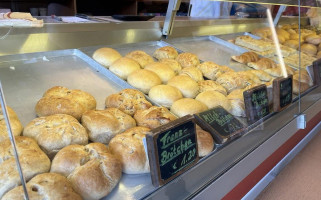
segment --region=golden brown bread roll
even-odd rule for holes
[[[129,74],[140,69],[140,65],[134,60],[130,58],[124,57],[123,57],[113,62],[109,68],[109,70],[113,72],[115,74],[122,79],[126,80]]]
[[[297,73],[293,75],[293,79],[307,84],[310,86],[314,85],[313,84],[313,82],[309,75],[306,73],[305,74],[303,69],[302,71],[304,72],[302,72],[300,77],[299,78],[299,73]]]
[[[317,45],[319,45],[321,42],[321,36],[313,34],[309,35],[305,37],[305,41],[310,44]]]
[[[321,42],[318,46],[318,51],[321,51]]]
[[[264,28],[259,28],[252,31],[250,32],[253,34],[258,36],[262,38],[267,38],[272,35],[270,27],[262,27]]]
[[[321,51],[319,51],[316,56],[318,60],[319,59],[321,58]]]
[[[180,75],[174,77],[168,81],[168,85],[170,85],[176,88],[181,92],[184,97],[191,98],[195,98],[198,93],[199,89],[197,82],[195,81],[191,78],[188,76]]]
[[[203,157],[207,155],[213,151],[215,145],[214,142],[212,135],[208,132],[202,129],[198,126],[196,124],[196,133],[197,137],[198,153],[199,157]]]
[[[132,51],[128,53],[125,57],[131,58],[132,59],[136,61],[141,67],[142,68],[144,68],[146,65],[151,63],[154,62],[154,59],[149,55],[145,52],[144,51],[136,50],[134,51]]]
[[[290,36],[289,40],[293,40],[303,43],[304,41],[304,39],[302,35],[301,34],[301,38],[299,41],[299,34],[295,33],[292,33]]]
[[[175,48],[174,48],[170,46],[163,46],[165,47],[158,48],[153,54],[153,56],[159,60],[167,58],[171,59],[175,59],[178,55],[178,53]]]
[[[298,80],[294,79],[293,80],[293,93],[299,95],[297,94],[302,93],[309,89],[309,84],[308,84],[304,82],[299,82]]]
[[[166,64],[172,68],[174,70],[175,74],[178,74],[181,70],[182,68],[178,61],[177,61],[173,59],[162,59],[158,61],[161,63],[162,63]]]
[[[53,173],[44,173],[36,176],[29,181],[26,186],[28,194],[29,200],[38,200],[42,199],[61,200],[66,200],[70,199],[75,200],[82,200],[81,196],[74,191],[69,181],[63,176],[59,174]],[[23,200],[25,199],[24,195],[24,191],[21,185],[13,189],[6,193],[2,200]]]
[[[297,40],[287,40],[282,44],[284,45],[294,49],[298,49],[299,47],[299,41]]]
[[[197,96],[195,99],[201,102],[206,105],[209,109],[219,106],[222,106],[225,110],[230,111],[231,107],[229,100],[222,94],[218,92],[214,91],[206,91],[197,95]]]
[[[255,75],[257,74],[252,73],[249,71],[241,71],[237,73],[244,76],[246,76],[250,79],[255,83],[260,84],[261,82],[261,81],[258,76]]]
[[[282,70],[279,64],[278,63],[278,67],[269,69],[265,69],[264,71],[270,75],[274,77],[279,77],[283,76],[282,71]],[[286,71],[288,75],[293,75],[295,71],[293,68],[286,66]]]
[[[140,69],[130,74],[127,79],[127,82],[134,87],[146,94],[148,94],[149,90],[154,86],[162,84],[162,82],[160,78],[156,73],[149,70],[144,69]]]
[[[249,61],[248,66],[255,69],[262,70],[271,68],[275,68],[276,67],[276,63],[272,60],[268,58],[261,58],[259,61],[255,62],[250,62]]]
[[[161,80],[162,82],[162,83],[166,84],[171,78],[175,76],[175,72],[174,71],[171,67],[166,64],[158,62],[153,62],[155,63],[151,63],[145,66],[145,69],[153,72],[157,74]]]
[[[179,75],[184,75],[188,76],[193,79],[193,80],[197,82],[202,81],[204,80],[202,72],[197,68],[195,67],[185,67],[187,68],[183,68],[180,72]]]
[[[286,40],[284,36],[285,35],[277,34],[278,40],[280,44],[283,44]]]
[[[286,31],[285,30],[280,28],[276,28],[276,33],[279,35],[283,36],[285,40],[289,40],[290,38],[290,34]]]
[[[109,68],[110,65],[117,60],[122,57],[119,52],[111,48],[99,48],[101,49],[97,49],[93,54],[93,59],[95,60],[102,65],[107,68]]]
[[[196,54],[186,52],[184,53],[182,53],[177,56],[176,59],[180,64],[183,67],[181,68],[190,67],[195,67],[200,63],[199,59]]]
[[[249,72],[254,74],[262,81],[270,81],[272,78],[270,75],[263,70],[249,70]]]
[[[233,90],[227,97],[230,101],[231,107],[230,113],[235,116],[242,117],[246,117],[245,108],[244,99],[243,95],[244,89],[235,89],[237,90]]]
[[[242,89],[249,85],[253,83],[253,81],[251,80],[246,76],[239,74],[236,72],[227,72],[218,77],[219,78],[215,81],[224,87],[227,91],[229,94],[232,90],[237,89]]]
[[[149,97],[155,102],[165,107],[170,108],[173,103],[177,100],[183,98],[183,96],[182,94],[177,88],[170,85],[158,85],[153,87],[152,87],[150,91],[149,92]]]
[[[309,44],[303,44],[301,47],[301,51],[308,54],[309,55],[310,55],[314,56],[317,52],[317,47],[315,45]]]
[[[193,115],[193,114],[205,111],[209,108],[206,105],[199,101],[191,98],[184,98],[176,101],[175,101],[171,107],[170,111],[179,117],[181,117],[185,116],[189,114]]]
[[[232,59],[240,63],[245,64],[249,63],[250,62],[257,62],[259,59],[259,55],[254,52],[247,52],[245,53],[244,53],[238,56],[231,56]]]
[[[219,92],[226,96],[227,94],[226,90],[225,88],[214,81],[210,80],[206,80],[198,82],[199,88],[199,93],[211,90]]]
[[[224,66],[221,66],[211,61],[207,61],[198,65],[197,68],[203,73],[204,77],[209,78],[207,79],[215,80],[222,74],[228,71],[230,71],[228,67]]]
[[[8,106],[7,107],[8,114],[10,121],[10,123],[12,131],[13,136],[17,136],[21,135],[23,128],[23,127],[21,123],[13,109]],[[5,118],[0,104],[0,142],[2,142],[4,140],[9,138],[9,135],[7,129]]]

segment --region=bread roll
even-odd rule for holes
[[[21,135],[23,128],[22,124],[21,123],[13,109],[8,106],[7,107],[8,114],[10,121],[10,123],[13,135],[16,136],[17,136]],[[5,118],[0,104],[0,142],[2,142],[4,140],[9,138],[9,135],[7,129]]]
[[[199,88],[199,93],[212,90],[215,91],[219,92],[226,96],[227,94],[227,93],[225,88],[214,81],[210,80],[206,80],[198,82]]]
[[[119,52],[111,48],[99,48],[101,49],[97,49],[93,54],[93,59],[95,60],[102,65],[107,68],[109,68],[110,65],[117,60],[122,57]]]
[[[318,51],[321,51],[321,42],[318,46]]]
[[[27,189],[29,200],[38,200],[42,199],[59,200],[66,200],[70,199],[75,200],[82,200],[81,196],[74,191],[69,181],[63,176],[59,174],[53,173],[44,173],[36,176],[30,180],[27,184]],[[21,185],[20,187],[16,187],[5,194],[2,200],[24,200],[24,191]]]
[[[243,94],[244,90],[242,89],[235,89],[237,90],[233,90],[227,97],[230,101],[231,104],[231,108],[230,113],[235,116],[242,117],[246,117],[245,107]]]
[[[117,134],[121,133],[128,129],[136,126],[136,122],[131,116],[126,114],[120,110],[116,108],[108,108],[105,110],[97,110],[93,111],[93,110],[87,112],[83,114],[81,121],[83,126],[88,130],[89,139],[94,142],[98,142],[108,144],[113,137]]]
[[[190,114],[192,115],[201,112],[206,111],[208,108],[205,104],[197,100],[189,98],[185,98],[175,101],[171,107],[170,111],[179,117],[182,117],[187,115]]]
[[[85,199],[100,199],[109,194],[118,183],[121,177],[122,167],[120,161],[108,151],[108,148],[104,145],[100,143],[92,143],[85,146],[79,145],[70,145],[60,150],[52,161],[51,172],[62,174],[71,182],[73,189]]]
[[[227,91],[229,94],[232,90],[237,89],[242,89],[249,85],[251,85],[253,82],[246,76],[241,75],[236,72],[227,72],[218,77],[219,78],[215,81],[224,87]]]
[[[241,71],[237,73],[240,74],[244,76],[246,76],[250,79],[255,83],[259,84],[261,83],[261,79],[260,81],[259,77],[256,76],[256,74],[252,73],[249,71]]]
[[[209,61],[205,62],[204,62],[198,65],[197,68],[200,69],[200,70],[206,78],[213,80],[216,80],[217,77],[224,73],[224,72],[221,66],[213,62]]]
[[[138,70],[130,74],[127,79],[128,83],[136,88],[146,94],[148,94],[149,90],[154,86],[162,84],[162,82],[159,76],[155,73],[149,70],[143,69],[139,70]]]
[[[286,40],[284,36],[285,35],[277,34],[278,40],[280,44],[283,44]]]
[[[232,59],[240,63],[245,64],[249,63],[250,62],[257,62],[259,59],[259,55],[254,52],[246,52],[238,56],[231,56]]]
[[[321,42],[321,37],[318,35],[312,34],[307,36],[306,35],[305,40],[306,42],[314,45],[319,45]]]
[[[306,83],[310,86],[314,85],[313,84],[313,82],[309,75],[304,73],[301,73],[301,75],[299,78],[299,73],[297,73],[293,75],[293,79],[301,82]]]
[[[226,97],[222,94],[218,92],[214,91],[206,91],[197,95],[197,96],[195,99],[203,103],[210,109],[218,106],[222,106],[225,110],[230,111],[231,107],[230,103]]]
[[[187,68],[183,68],[180,72],[179,75],[186,75],[193,79],[193,80],[197,82],[202,81],[204,80],[202,72],[197,68],[195,67],[185,67]]]
[[[317,52],[317,47],[315,45],[309,44],[303,44],[301,47],[301,51],[308,54],[309,55],[310,55],[314,56]]]
[[[196,67],[199,63],[200,65],[199,57],[198,59],[197,55],[191,53],[185,52],[186,53],[182,53],[177,56],[176,59],[180,64],[183,67],[181,68],[190,67]]]
[[[290,38],[290,34],[286,31],[284,29],[276,28],[276,33],[279,35],[283,36],[285,40],[289,40]]]
[[[291,33],[289,40],[293,40],[303,43],[304,41],[303,37],[302,36],[301,34],[301,38],[299,41],[299,34],[295,33],[293,33],[292,35]]]
[[[85,128],[73,117],[69,115],[61,114],[50,115],[52,116],[41,117],[37,118],[31,121],[25,128],[22,135],[35,139],[39,145],[49,157],[49,158],[53,158],[56,153],[62,148],[71,144],[79,144],[84,145],[88,143],[88,135]]]
[[[162,107],[153,106],[146,110],[140,110],[135,113],[134,118],[137,122],[137,125],[140,126],[147,127],[151,129],[153,129],[165,124],[169,123],[169,122],[174,120],[178,118],[171,114],[167,108],[163,107]]]
[[[263,70],[249,70],[249,72],[254,74],[262,81],[271,81],[272,77],[266,72]]]
[[[177,61],[173,59],[162,59],[158,62],[166,64],[172,68],[174,70],[175,74],[178,74],[181,70],[182,68],[178,61]]]
[[[146,100],[144,94],[141,92],[137,90],[133,89],[124,89],[117,94],[113,94],[107,97],[105,101],[105,104],[107,108],[117,108],[127,114],[131,116],[133,116],[137,110],[143,109],[147,109],[152,106],[152,104]]]
[[[135,127],[130,129],[129,129],[123,133],[117,135],[110,141],[109,145],[109,149],[112,153],[114,155],[121,161],[122,165],[123,172],[127,174],[136,174],[149,173],[150,169],[148,159],[147,161],[146,155],[143,144],[143,139],[150,129],[146,127]]]
[[[139,65],[142,67],[140,68],[144,68],[146,65],[154,62],[154,59],[149,55],[145,52],[144,51],[136,50],[134,51],[132,51],[128,53],[125,57],[131,58],[132,59],[139,63]]]
[[[277,68],[265,69],[264,71],[270,75],[274,77],[279,77],[283,76],[281,67],[280,66],[279,64]],[[290,67],[286,66],[286,67],[287,74],[291,75],[289,74],[293,75],[294,71],[295,70]]]
[[[258,70],[262,70],[271,68],[275,68],[276,67],[276,63],[272,60],[268,58],[261,58],[259,61],[255,62],[249,62],[248,65],[250,67]]]
[[[121,58],[117,60],[113,63],[111,65],[109,69],[111,71],[115,74],[122,79],[126,80],[129,74],[136,71],[140,69],[140,65],[134,60],[130,58],[124,57]]]
[[[293,93],[297,95],[300,93],[302,93],[309,89],[309,84],[305,83],[306,82],[301,82],[301,84],[298,80],[294,79],[293,80]]]
[[[66,114],[70,115],[74,117],[79,121],[82,115],[82,114],[88,110],[92,110],[96,108],[96,101],[94,97],[88,93],[80,90],[75,90],[69,89],[65,87],[59,86],[55,86],[46,91],[42,98],[37,102],[35,109],[36,112],[39,117],[51,115],[56,114]]]
[[[154,63],[149,64],[145,66],[145,69],[153,72],[157,74],[161,80],[162,82],[162,83],[166,84],[171,78],[175,76],[175,73],[173,69],[167,65],[163,63],[158,62],[154,62]]]
[[[170,46],[166,46],[162,47],[156,50],[153,54],[153,56],[159,60],[167,58],[171,59],[175,59],[178,55],[178,53],[175,48],[174,48]]]
[[[16,143],[16,147],[20,158],[20,164],[26,181],[28,181],[33,177],[38,174],[44,173],[49,171],[50,167],[50,161],[46,154],[40,149],[36,141],[31,138],[26,137],[22,136],[16,136],[15,139]],[[17,186],[21,184],[19,173],[16,166],[16,162],[11,144],[10,139],[6,139],[0,143],[0,196],[0,200],[5,193]]]
[[[321,57],[321,51],[317,52],[317,56],[316,54],[317,59],[320,59]]]
[[[288,40],[284,42],[283,45],[290,47],[294,49],[298,49],[299,47],[299,41],[297,40]]]
[[[198,147],[198,153],[199,157],[203,157],[207,155],[213,151],[215,145],[214,142],[213,138],[209,132],[205,131],[198,126],[196,126],[197,143]]]
[[[149,97],[155,102],[165,107],[170,108],[173,103],[177,100],[183,98],[182,93],[176,88],[170,85],[159,85],[152,87],[150,91],[149,92]]]
[[[168,85],[170,85],[177,88],[181,92],[184,97],[191,98],[195,98],[198,93],[199,89],[197,82],[195,81],[191,78],[188,76],[180,75],[174,77],[168,81]]]

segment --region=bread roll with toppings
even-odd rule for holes
[[[195,54],[186,52],[184,53],[182,53],[177,56],[176,59],[180,64],[183,67],[181,68],[190,67],[195,67],[199,64],[200,64],[199,58]]]
[[[8,106],[7,107],[8,114],[10,121],[11,128],[13,135],[13,136],[17,136],[21,135],[23,128],[23,127],[17,115],[14,111],[13,109]],[[4,140],[9,138],[9,134],[8,133],[5,119],[3,111],[0,104],[0,142],[4,141]]]
[[[173,59],[162,59],[158,62],[166,64],[172,68],[174,70],[175,74],[178,74],[181,70],[182,68],[178,61],[177,61]]]
[[[143,68],[147,65],[154,62],[154,59],[149,55],[145,52],[140,50],[134,50],[136,51],[132,51],[128,53],[125,57],[130,58],[136,61],[141,67],[142,68]]]
[[[178,55],[178,53],[175,48],[174,48],[170,46],[163,46],[165,47],[158,48],[153,54],[153,56],[159,60],[164,59],[175,59]]]
[[[226,96],[227,94],[227,92],[225,88],[214,81],[210,80],[206,80],[198,82],[199,88],[199,93],[212,90],[215,91],[219,92]]]
[[[197,82],[202,81],[204,80],[202,72],[197,68],[195,67],[185,67],[187,68],[183,68],[180,72],[179,75],[186,75],[193,79],[193,80]]]

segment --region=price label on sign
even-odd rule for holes
[[[162,185],[166,183],[179,175],[194,165],[199,159],[198,154],[196,133],[195,129],[195,125],[193,121],[193,116],[189,115],[152,130],[152,133],[147,135],[146,138],[152,181],[153,185],[156,186]]]
[[[276,112],[278,112],[284,109],[292,103],[293,83],[293,76],[291,75],[286,78],[281,78],[283,77],[277,78],[273,81],[273,110]]]

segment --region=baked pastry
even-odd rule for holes
[[[12,133],[14,136],[18,136],[21,135],[23,128],[22,124],[21,123],[13,109],[8,106],[7,107],[8,115],[10,120],[11,130],[12,128]],[[0,104],[0,142],[2,142],[4,140],[9,138],[9,135],[7,129],[5,118]]]
[[[276,32],[278,36],[279,35],[283,36],[285,40],[289,40],[290,38],[290,34],[286,31],[285,30],[280,28],[276,28]]]
[[[154,63],[149,64],[145,66],[145,69],[153,72],[157,74],[161,80],[162,82],[162,83],[166,84],[171,78],[175,76],[175,73],[173,69],[167,65],[163,63],[158,62],[154,62]]]
[[[241,71],[237,73],[240,74],[244,76],[246,76],[250,79],[255,83],[260,84],[261,82],[261,81],[255,74],[248,71]]]
[[[122,167],[123,172],[127,174],[136,174],[149,173],[150,169],[149,164],[142,141],[145,136],[150,130],[149,128],[145,127],[134,127],[122,133],[117,135],[110,141],[109,145],[109,149],[113,155],[114,155],[121,161]]]
[[[85,146],[79,145],[70,145],[60,150],[52,161],[51,172],[58,173],[68,178],[74,190],[85,199],[100,199],[109,194],[118,183],[122,175],[122,166],[119,160],[109,152],[107,147],[103,144],[99,143],[92,143]]]
[[[321,51],[321,42],[318,46],[318,51]]]
[[[228,101],[227,97],[220,93],[215,91],[206,91],[197,95],[197,96],[195,99],[203,103],[210,109],[218,106],[222,106],[225,110],[229,111],[231,108],[230,102]]]
[[[181,92],[184,97],[191,98],[195,98],[198,93],[199,89],[197,82],[195,81],[191,78],[188,76],[180,75],[174,77],[168,81],[168,85],[170,85],[177,88]]]
[[[105,104],[107,108],[117,108],[127,114],[133,116],[137,110],[143,109],[147,109],[152,106],[152,104],[146,100],[144,94],[141,92],[137,90],[133,89],[124,89],[119,92],[119,93],[108,96],[105,101]]]
[[[310,55],[304,54],[306,53],[301,52],[301,66],[299,66],[299,54],[295,54],[288,56],[290,57],[285,57],[284,60],[285,63],[295,67],[297,68],[302,67],[300,68],[305,68],[307,66],[312,65],[313,61],[317,59],[315,58]]]
[[[107,68],[109,68],[110,65],[117,60],[122,57],[120,53],[114,49],[110,48],[99,48],[101,49],[97,49],[93,54],[93,59],[95,60],[102,65]]]
[[[130,74],[127,79],[127,82],[134,87],[146,94],[148,94],[149,90],[154,86],[162,84],[162,82],[160,78],[156,73],[149,70],[143,69],[139,70],[138,70]]]
[[[293,77],[294,80],[297,80],[301,82],[306,83],[310,86],[314,85],[313,84],[313,82],[306,70],[302,70],[300,78],[299,76],[299,72],[297,71],[298,72],[294,74]]]
[[[230,112],[232,115],[240,117],[246,117],[245,107],[243,94],[244,90],[245,89],[235,89],[237,90],[233,90],[227,97],[228,100],[230,100],[231,107]]]
[[[56,153],[62,148],[71,144],[79,144],[84,145],[88,143],[88,135],[85,128],[73,117],[69,115],[61,114],[57,114],[49,116],[40,117],[33,120],[24,128],[23,135],[35,139],[39,145],[43,150],[49,157],[49,158],[53,158]]]
[[[250,62],[257,62],[259,59],[259,55],[254,52],[246,52],[238,56],[231,56],[232,59],[237,62],[244,64],[246,64]]]
[[[167,58],[171,59],[175,59],[178,55],[178,53],[175,48],[174,48],[170,46],[163,46],[165,47],[158,48],[153,54],[153,56],[159,60]]]
[[[267,50],[265,51],[260,51],[262,52],[257,51],[244,47],[246,49],[259,55],[264,57],[268,57],[269,58],[274,56],[276,52],[276,50],[274,49]]]
[[[304,42],[304,39],[302,38],[304,38],[302,34],[300,40],[299,38],[299,34],[297,33],[293,33],[291,34],[290,35],[289,40],[295,40],[302,43]]]
[[[279,77],[283,76],[282,71],[282,70],[279,64],[276,66],[278,66],[277,68],[265,69],[264,71],[270,75],[274,77]],[[290,67],[286,66],[286,67],[287,74],[291,75],[289,74],[293,75],[295,71]]]
[[[221,66],[215,63],[210,61],[206,61],[198,65],[197,68],[203,73],[204,77],[205,77],[212,80],[216,80],[217,77],[226,72],[223,71],[225,71],[224,67]]]
[[[227,66],[225,66],[221,65],[220,67],[220,71],[223,73],[229,72],[233,72],[235,71]]]
[[[63,176],[59,174],[53,173],[44,173],[36,176],[30,180],[27,184],[27,189],[29,200],[38,200],[42,199],[59,200],[70,200],[68,199],[77,200],[82,200],[81,196],[74,191],[69,181]],[[25,200],[24,191],[21,185],[20,187],[16,187],[8,192],[3,196],[2,200]]]
[[[235,44],[246,47],[252,50],[254,50],[260,52],[269,50],[274,48],[274,46],[269,42],[262,40],[258,40],[251,37],[247,35],[243,36],[236,37]]]
[[[317,51],[317,47],[315,45],[309,44],[303,44],[301,47],[301,51],[309,55],[316,55]]]
[[[321,42],[321,36],[313,34],[309,35],[305,37],[305,41],[310,44],[317,45],[319,45]]]
[[[173,103],[177,100],[183,98],[183,96],[182,94],[177,88],[170,85],[158,85],[153,87],[152,87],[148,94],[151,100],[165,107],[170,108]]]
[[[210,80],[204,80],[199,82],[198,81],[199,89],[199,93],[212,90],[215,91],[219,92],[226,96],[227,94],[226,90],[225,88],[214,81]]]
[[[321,58],[321,51],[317,52],[316,58],[319,59]]]
[[[140,68],[144,68],[146,65],[154,62],[154,59],[149,55],[145,52],[144,51],[136,50],[134,51],[132,51],[128,53],[125,57],[131,58],[132,59],[139,63],[139,65],[142,67]]]
[[[186,52],[184,53],[182,53],[177,56],[176,59],[180,64],[183,67],[181,68],[190,67],[195,67],[199,64],[200,64],[199,58],[195,54]]]
[[[287,57],[293,54],[297,53],[298,52],[294,49],[290,47],[284,45],[280,45],[281,52],[283,57]],[[275,55],[277,55],[276,52],[275,50]]]
[[[259,28],[252,31],[250,32],[253,34],[258,36],[262,38],[267,38],[272,35],[272,33],[270,27],[262,27],[264,28]]]
[[[137,122],[137,125],[140,126],[147,127],[151,129],[153,129],[165,124],[169,123],[169,122],[174,120],[178,118],[177,117],[170,113],[168,109],[164,107],[161,107],[153,106],[146,110],[140,110],[135,113],[134,118]]]
[[[44,173],[49,171],[50,167],[50,161],[46,154],[40,149],[36,141],[31,138],[26,137],[22,136],[16,136],[15,139],[16,143],[16,147],[19,153],[20,160],[20,164],[26,181],[28,181],[33,177],[38,174]],[[17,169],[13,150],[11,144],[10,139],[6,139],[0,143],[0,196],[0,200],[5,193],[17,186],[21,184],[19,173]]]
[[[283,45],[287,46],[294,49],[298,49],[299,47],[299,41],[297,40],[288,40],[284,42]]]
[[[74,117],[79,121],[82,115],[82,114],[88,110],[92,110],[96,108],[96,101],[94,97],[88,93],[80,90],[74,89],[76,90],[69,89],[65,87],[59,86],[55,86],[46,91],[41,99],[37,103],[35,109],[36,113],[39,117],[51,115],[56,114],[66,114],[70,115]]]
[[[254,74],[262,81],[271,81],[272,77],[267,73],[263,70],[249,70],[249,72]]]
[[[275,68],[276,67],[276,63],[272,60],[268,58],[261,58],[259,61],[255,62],[250,62],[249,61],[248,66],[255,69],[262,70],[271,68]]]
[[[130,58],[124,57],[121,58],[117,60],[114,63],[113,62],[109,68],[109,70],[113,72],[115,74],[122,79],[126,80],[129,74],[136,71],[140,69],[140,65],[134,60]]]
[[[174,70],[175,74],[178,74],[181,70],[182,68],[178,61],[177,61],[173,59],[162,59],[158,61],[161,63],[162,63],[166,64],[172,68]]]
[[[185,67],[187,68],[183,68],[180,72],[179,75],[186,75],[193,79],[193,80],[197,82],[202,81],[204,80],[202,72],[197,68],[195,67]]]
[[[309,84],[308,84],[304,82],[299,82],[298,80],[294,79],[293,80],[293,93],[297,95],[300,93],[302,93],[309,89]]]
[[[236,72],[228,72],[223,74],[217,78],[216,82],[222,86],[226,89],[228,93],[235,89],[242,89],[249,85],[253,84],[253,81],[252,81],[246,76],[240,74]]]
[[[206,111],[208,108],[205,104],[197,100],[190,98],[185,98],[175,101],[171,107],[170,111],[174,114],[178,116],[178,117],[182,117],[187,115],[190,114],[192,115],[201,112]]]
[[[113,137],[117,134],[121,133],[128,129],[136,126],[135,120],[129,115],[116,108],[108,108],[105,110],[91,110],[84,113],[81,120],[83,126],[87,129],[90,141],[97,142],[108,144]]]
[[[196,124],[196,133],[197,139],[198,153],[199,157],[203,157],[207,155],[213,151],[214,147],[214,141],[212,136],[209,132],[205,131],[198,126]]]

